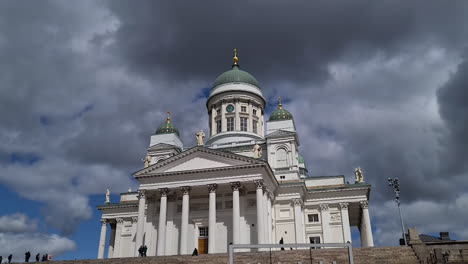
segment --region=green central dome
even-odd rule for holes
[[[172,124],[169,115],[168,117],[165,123],[164,123],[156,130],[155,134],[170,134],[174,133],[179,136],[179,132],[177,128]]]
[[[245,71],[239,69],[239,66],[235,64],[236,65],[233,65],[232,69],[223,73],[217,77],[213,85],[212,89],[213,89],[221,85],[229,83],[244,83],[252,85],[258,87],[256,88],[260,88],[260,87],[257,80],[249,73]]]

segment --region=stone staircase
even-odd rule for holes
[[[296,263],[306,264],[310,263],[317,264],[349,264],[348,257],[346,249],[313,249],[309,250],[297,250],[271,251],[271,263],[270,260],[270,252],[238,253],[234,255],[236,264],[265,264],[269,263],[282,264],[298,264]],[[121,258],[93,260],[54,261],[50,264],[57,264],[154,264],[193,264],[197,263],[208,264],[225,264],[229,262],[228,258],[228,254],[212,254],[210,255],[201,255],[196,257],[188,256],[177,256],[134,258]],[[354,264],[419,264],[419,263],[411,247],[375,247],[371,248],[357,248],[353,249],[354,259]]]

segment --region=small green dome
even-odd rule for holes
[[[238,65],[233,65],[232,69],[225,72],[218,76],[215,81],[212,88],[213,89],[221,85],[229,83],[244,83],[252,85],[258,87],[256,88],[260,88],[260,87],[257,80],[249,73],[245,71],[241,70],[240,70]]]
[[[156,131],[155,134],[170,134],[174,133],[178,135],[179,137],[179,132],[177,128],[172,124],[169,116],[168,115],[166,122],[161,125]]]
[[[305,164],[304,158],[300,155],[298,155],[298,163],[301,164]]]
[[[270,116],[269,121],[273,121],[288,120],[292,120],[293,118],[292,114],[290,113],[282,107],[282,106],[281,102],[278,106],[278,109],[273,112]]]

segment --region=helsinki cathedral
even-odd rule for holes
[[[192,253],[195,247],[200,254],[226,253],[230,244],[278,244],[281,238],[285,243],[342,243],[351,242],[351,227],[357,227],[360,232],[361,247],[373,247],[373,240],[368,205],[371,186],[365,183],[361,170],[356,168],[356,183],[347,183],[343,175],[333,176],[310,176],[300,150],[300,142],[293,116],[279,100],[277,108],[269,117],[265,117],[266,100],[256,79],[249,73],[241,69],[235,52],[232,68],[218,76],[215,80],[206,103],[210,133],[197,132],[197,146],[184,146],[177,129],[169,116],[151,137],[143,168],[132,175],[139,183],[138,191],[121,193],[119,203],[110,203],[108,193],[105,204],[96,207],[102,212],[98,258],[110,258],[138,256],[138,249],[145,244],[148,256],[184,255]]]

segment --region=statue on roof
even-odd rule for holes
[[[355,182],[358,183],[363,183],[364,181],[364,175],[362,169],[359,167],[355,169]]]
[[[252,150],[253,154],[253,157],[256,158],[261,158],[262,156],[262,149],[260,145],[256,144],[255,144]]]
[[[144,162],[144,168],[146,168],[150,166],[151,162],[151,157],[152,156],[148,155],[145,157],[146,158],[141,160]]]
[[[204,144],[205,136],[205,132],[204,134],[203,130],[200,130],[197,134],[196,132],[197,145],[199,146],[203,146]]]
[[[106,190],[105,203],[108,204],[110,203],[110,190],[108,189]]]

